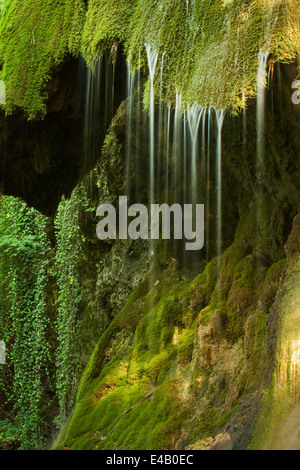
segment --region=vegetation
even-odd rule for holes
[[[90,67],[106,49],[116,56],[124,44],[128,62],[133,69],[141,68],[146,72],[147,64],[145,44],[149,44],[160,56],[164,55],[163,91],[158,83],[156,87],[158,95],[168,102],[174,103],[177,92],[181,94],[183,105],[198,103],[204,107],[229,108],[234,112],[246,105],[246,100],[256,94],[257,66],[259,53],[269,52],[271,69],[276,61],[289,62],[299,57],[299,10],[296,0],[250,0],[244,1],[210,0],[205,2],[164,0],[140,0],[122,1],[90,0],[86,13],[84,0],[47,1],[30,1],[4,0],[1,12],[0,27],[0,78],[6,83],[7,89],[6,113],[11,113],[16,106],[23,108],[30,118],[46,115],[47,86],[52,72],[69,53],[76,56],[82,53]],[[161,80],[158,72],[156,80]]]
[[[11,113],[17,107],[23,108],[29,118],[42,117],[46,114],[47,84],[55,67],[59,65],[67,54],[79,56],[82,30],[84,22],[85,4],[83,0],[46,1],[40,0],[33,1],[3,0],[0,19],[0,79],[5,82],[7,91],[7,100],[5,108],[7,113]]]
[[[299,347],[300,217],[291,222],[300,206],[297,159],[299,153],[298,114],[286,117],[291,107],[284,109],[278,140],[274,138],[275,119],[266,125],[266,136],[272,143],[265,156],[264,182],[257,179],[256,135],[246,135],[257,128],[254,103],[239,127],[233,118],[224,123],[227,148],[223,155],[226,185],[245,181],[246,190],[229,194],[231,214],[220,217],[229,234],[218,257],[211,259],[173,258],[160,240],[148,245],[96,240],[94,203],[97,198],[112,202],[125,187],[124,178],[131,129],[145,126],[134,140],[140,156],[148,156],[149,128],[146,115],[141,120],[133,99],[129,115],[125,99],[106,134],[97,167],[90,173],[90,197],[82,181],[68,199],[63,196],[54,218],[45,217],[19,199],[0,195],[0,339],[6,343],[7,365],[0,365],[0,448],[43,449],[50,446],[49,441],[60,431],[53,448],[119,450],[216,448],[225,435],[242,448],[272,448],[282,441],[277,429],[291,416],[299,402]],[[57,84],[51,81],[59,66],[82,55],[92,69],[101,54],[111,55],[112,64],[123,54],[131,70],[141,69],[140,83],[145,83],[148,66],[146,44],[158,56],[154,83],[157,98],[170,104],[168,116],[160,107],[158,133],[175,118],[171,107],[180,93],[184,109],[193,104],[238,112],[257,93],[257,70],[259,57],[268,52],[268,73],[272,74],[276,62],[289,63],[299,59],[300,12],[297,0],[155,0],[71,0],[4,0],[0,2],[0,79],[5,82],[8,97],[3,109],[10,120],[47,119],[47,99]],[[201,171],[208,171],[203,190],[211,206],[206,220],[214,219],[213,194],[222,193],[212,175],[219,167],[210,157],[218,151],[213,119],[203,122],[202,135],[208,135],[210,152],[201,144]],[[181,134],[169,125],[165,167],[166,178],[175,181]],[[126,279],[125,293],[114,292],[120,276],[111,282],[118,268]],[[186,193],[187,178],[170,191],[164,180],[162,193]],[[33,152],[24,135],[24,156],[19,171],[25,173],[28,154]],[[129,177],[135,180],[139,171],[143,180],[144,162],[138,162]],[[137,198],[147,203],[147,189],[144,180]],[[5,125],[0,134],[0,151],[6,144]],[[191,147],[186,145],[183,165],[185,173]],[[144,88],[144,104],[149,103],[149,79]],[[244,148],[235,153],[233,141],[243,142]],[[114,97],[121,93],[122,84],[113,88]],[[277,103],[275,84],[270,107]],[[79,163],[73,166],[78,180],[81,169]],[[292,106],[286,85],[284,99]],[[158,135],[159,151],[165,136]],[[102,88],[110,89],[108,75]],[[136,124],[125,127],[128,117]],[[181,133],[188,132],[189,121]],[[89,121],[87,106],[84,119]],[[286,125],[291,128],[285,137]]]
[[[79,317],[79,307],[82,297],[81,281],[78,272],[78,266],[84,259],[82,248],[84,242],[79,226],[79,215],[88,208],[88,201],[82,185],[74,191],[70,200],[62,200],[54,222],[55,232],[55,245],[53,246],[53,227],[50,219],[29,208],[22,200],[1,196],[0,206],[0,335],[7,347],[7,366],[0,368],[0,387],[5,396],[5,406],[12,418],[21,449],[36,449],[45,445],[45,440],[66,420],[73,405],[80,368],[78,363],[79,347],[78,343]],[[11,421],[7,421],[2,430],[5,436],[12,427]],[[55,424],[49,420],[48,416],[55,418]],[[53,295],[57,291],[56,306]]]

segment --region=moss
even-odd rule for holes
[[[72,449],[117,449],[128,448],[136,450],[168,448],[171,435],[179,425],[179,421],[176,422],[176,413],[174,409],[174,400],[176,401],[176,390],[172,382],[166,382],[151,395],[149,399],[143,399],[142,391],[146,396],[146,391],[142,389],[140,384],[129,389],[122,387],[112,392],[100,401],[91,414],[82,409],[81,418],[77,412],[73,419],[65,440],[65,444]],[[122,417],[122,414],[132,406],[132,410]],[[101,436],[107,438],[101,441]],[[114,432],[110,433],[115,425]],[[76,439],[80,435],[80,440]]]
[[[183,103],[198,103],[205,107],[224,108],[228,106],[235,109],[243,106],[243,96],[249,98],[255,94],[256,86],[257,55],[260,49],[268,49],[275,60],[290,60],[299,54],[299,46],[290,27],[290,20],[294,20],[295,8],[289,5],[286,9],[280,2],[270,7],[269,2],[256,1],[242,2],[236,0],[229,2],[214,0],[207,2],[175,2],[171,0],[163,0],[156,2],[139,0],[133,14],[126,44],[130,62],[136,67],[140,63],[145,64],[144,44],[149,44],[161,54],[166,53],[163,95],[172,100],[177,89],[182,93]],[[174,37],[176,37],[176,47],[174,48]]]
[[[84,55],[88,63],[92,64],[94,58],[99,56],[107,49],[111,49],[115,40],[123,41],[128,37],[128,33],[130,18],[133,12],[136,0],[93,0],[89,2],[86,20],[83,33],[82,42],[82,47]]]
[[[249,366],[247,370],[246,387],[247,392],[249,389],[256,390],[259,385],[259,381],[261,380],[261,372],[265,370],[268,358],[267,349],[268,327],[268,316],[266,313],[259,311],[255,311],[249,318],[246,325],[245,338],[245,353],[247,357]]]
[[[291,258],[287,259],[291,265],[278,292],[274,307],[278,317],[277,335],[272,346],[276,351],[276,367],[270,384],[265,393],[263,405],[255,424],[253,436],[249,449],[280,449],[283,444],[291,446],[299,425],[298,417],[294,424],[290,423],[290,428],[285,422],[299,406],[299,379],[298,348],[300,321],[299,313],[300,309],[299,291],[300,273],[300,258],[294,259],[294,253],[290,252]],[[296,221],[290,238],[294,238],[298,228]]]
[[[190,328],[185,328],[181,320],[184,313],[184,304],[181,297],[189,290],[193,291],[195,285],[178,280],[174,286],[175,273],[172,267],[168,277],[164,271],[156,288],[151,289],[147,280],[137,288],[124,308],[112,323],[101,339],[82,378],[78,394],[75,410],[62,443],[73,449],[101,449],[128,448],[132,449],[169,448],[170,441],[181,426],[181,422],[177,415],[181,413],[177,404],[179,392],[172,381],[179,364],[183,366],[189,363],[192,356],[196,322],[191,323]],[[148,399],[143,399],[152,389],[154,393]],[[122,414],[133,406],[127,416]],[[108,435],[104,442],[99,437]],[[179,338],[174,339],[176,330]],[[111,436],[110,431],[116,425]]]
[[[125,306],[102,337],[82,378],[75,409],[62,444],[66,444],[73,449],[167,449],[179,444],[186,447],[190,442],[180,442],[181,429],[194,440],[211,438],[222,431],[244,394],[257,390],[261,385],[269,359],[267,350],[269,311],[262,308],[264,293],[271,291],[275,285],[277,290],[285,261],[281,260],[270,265],[253,247],[257,241],[257,230],[254,225],[250,227],[243,221],[239,227],[234,242],[223,254],[221,259],[213,259],[194,280],[182,279],[175,262],[161,272],[158,265],[153,265],[149,278],[137,288]],[[274,202],[274,218],[278,207]],[[269,196],[265,196],[265,202],[270,203]],[[249,228],[248,235],[242,239]]]
[[[250,245],[254,249],[258,251],[260,255],[269,259],[270,264],[283,258],[285,254],[284,252],[285,234],[285,223],[286,217],[283,202],[274,198],[271,194],[266,192],[262,195],[253,203],[248,212],[245,212],[241,217],[235,235],[235,240],[242,240]]]
[[[235,112],[245,105],[245,100],[256,95],[257,59],[259,51],[269,51],[272,63],[276,61],[291,62],[299,57],[299,11],[292,0],[288,2],[276,2],[257,0],[250,0],[246,2],[213,0],[202,2],[176,2],[172,0],[161,0],[154,2],[150,0],[89,0],[86,16],[84,0],[55,2],[38,0],[34,2],[13,0],[2,7],[0,26],[1,41],[0,50],[0,63],[3,67],[0,78],[6,82],[8,93],[6,109],[9,113],[17,106],[22,107],[32,117],[45,115],[47,92],[45,85],[50,78],[53,68],[61,62],[67,53],[77,55],[81,51],[90,66],[105,51],[111,51],[113,62],[118,57],[118,41],[125,45],[127,59],[132,68],[147,69],[146,43],[159,53],[158,68],[164,53],[163,87],[160,91],[160,72],[155,77],[157,97],[161,95],[164,100],[174,104],[176,92],[181,92],[183,106],[196,103],[204,107],[229,108]]]
[[[31,119],[37,116],[44,116],[46,112],[47,91],[46,86],[51,76],[54,67],[61,63],[67,54],[79,55],[80,50],[81,36],[85,14],[85,2],[81,0],[48,1],[38,0],[34,1],[28,0],[21,1],[13,0],[8,3],[0,19],[0,62],[3,66],[0,77],[6,84],[7,94],[5,109],[7,113],[11,113],[17,106],[23,108]]]
[[[209,407],[201,415],[200,422],[202,423],[196,427],[191,435],[191,442],[196,441],[194,444],[189,446],[188,449],[194,450],[199,448],[201,448],[202,441],[213,435],[217,435],[219,430],[221,430],[224,425],[229,419],[235,411],[235,408],[226,413],[222,413],[220,408]]]
[[[148,289],[147,281],[143,281],[133,293],[124,307],[108,328],[100,339],[83,374],[78,392],[78,400],[85,393],[86,387],[90,380],[97,376],[103,366],[105,359],[105,350],[109,347],[113,337],[125,327],[125,326],[130,329],[135,329],[141,314],[142,305],[136,303],[142,295],[143,296]],[[135,308],[132,312],[131,308]]]
[[[180,338],[178,350],[178,360],[179,364],[184,365],[189,364],[192,359],[194,347],[195,337],[195,331],[191,331],[187,330],[189,331],[185,331],[181,338]]]

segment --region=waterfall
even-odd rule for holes
[[[85,184],[91,198],[93,197],[93,189],[95,185],[93,182],[93,174],[92,169],[100,156],[104,138],[114,114],[114,91],[115,87],[114,80],[114,67],[109,55],[103,54],[94,63],[92,67],[87,67],[83,59],[81,62],[81,69],[80,73],[85,84],[83,135],[82,150],[85,168],[91,170],[89,176],[85,178]]]
[[[260,51],[258,57],[257,82],[257,162],[256,160],[258,181],[260,184],[263,178],[264,170],[265,137],[265,115],[266,79],[267,60],[268,58],[269,52],[264,52]]]
[[[126,182],[125,180],[126,188],[126,195],[130,198],[131,187],[132,163],[131,145],[132,133],[132,127],[134,107],[134,101],[135,79],[135,74],[131,72],[129,64],[127,66],[127,97],[126,120],[126,137],[125,148]]]
[[[217,194],[217,205],[216,209],[217,223],[217,244],[216,248],[217,256],[220,257],[222,252],[222,131],[223,123],[225,115],[225,110],[221,109],[219,110],[215,110],[217,127],[216,157],[216,172]],[[221,261],[219,257],[219,272],[221,267]]]
[[[193,263],[205,258],[209,260],[215,254],[220,256],[222,248],[222,131],[225,110],[215,110],[213,119],[212,109],[206,109],[196,104],[183,107],[181,91],[176,90],[176,100],[173,107],[170,103],[163,102],[163,82],[165,62],[165,54],[160,55],[151,45],[146,44],[145,49],[148,62],[149,84],[148,112],[143,107],[143,90],[144,79],[140,67],[134,73],[127,63],[127,80],[126,133],[124,150],[125,156],[125,193],[131,203],[140,202],[137,198],[147,198],[149,204],[180,204],[205,205],[205,223],[206,253],[201,252],[185,253],[184,240],[164,244],[169,254],[179,259],[184,263]],[[107,56],[99,57],[93,69],[87,68],[86,74],[86,97],[84,126],[85,134],[84,154],[87,158],[101,152],[101,136],[98,129],[106,129],[111,121],[114,109],[114,83],[113,65]],[[211,160],[211,149],[213,144],[216,148],[216,156],[215,165]],[[216,239],[215,247],[208,243],[214,231]],[[146,171],[148,184],[144,184],[140,177]],[[150,243],[150,251],[153,255],[157,244]],[[142,61],[142,53],[139,53],[139,66]],[[143,158],[145,150],[148,156],[147,161]],[[216,228],[212,228],[212,219]],[[213,184],[217,190],[212,191]],[[154,103],[157,96],[158,104]]]
[[[103,104],[103,100],[101,90],[101,85],[103,73],[103,56],[100,56],[96,62],[93,71],[90,67],[86,67],[84,62],[82,60],[82,71],[85,75],[86,88],[84,108],[84,119],[83,142],[83,156],[86,168],[92,168],[98,150],[99,140],[99,130],[102,124],[101,108]],[[91,198],[93,197],[93,188],[94,188],[92,171],[85,179],[85,186]]]
[[[162,97],[163,87],[163,82],[164,60],[165,54],[163,54],[161,58],[160,73],[159,103],[158,126],[157,150],[156,155],[157,153],[157,162],[155,175],[156,181],[156,185],[155,192],[158,196],[160,189],[160,177],[162,168],[161,167],[161,162],[163,161],[164,153],[164,141],[165,121],[164,117],[166,113],[166,105],[163,101]]]
[[[197,183],[199,176],[199,128],[204,109],[200,106],[195,105],[191,107],[188,107],[187,112],[188,125],[190,133],[192,151],[191,152],[191,192],[192,190],[191,199],[191,203],[195,204],[197,201],[197,190],[198,188]]]
[[[97,130],[99,129],[101,118],[101,111],[102,101],[101,86],[103,62],[103,56],[100,56],[95,65],[95,69],[93,71],[89,66],[86,70],[86,94],[85,101],[84,124],[84,159],[89,163],[93,161],[93,155],[95,154],[97,146]]]
[[[183,113],[182,106],[182,98],[181,94],[177,90],[176,95],[176,100],[174,118],[173,138],[172,161],[171,184],[171,189],[173,193],[173,202],[179,202],[179,181],[181,176],[180,171],[180,164],[182,160],[182,122],[183,124],[182,117]]]
[[[167,203],[169,200],[169,164],[170,144],[170,137],[171,117],[171,105],[167,105],[167,125],[166,142],[166,146],[165,144],[166,150],[165,157],[166,161],[165,166],[165,178],[166,184],[165,182],[166,187],[165,192],[165,199]]]
[[[207,154],[206,161],[207,159],[206,168],[206,260],[209,261],[209,245],[210,223],[210,198],[211,186],[210,163],[210,149],[211,127],[211,108],[208,109],[207,124]]]
[[[148,65],[150,81],[150,104],[149,108],[150,116],[150,125],[149,129],[150,133],[150,170],[150,204],[154,202],[154,181],[155,159],[155,101],[154,84],[154,80],[157,62],[158,58],[158,54],[156,50],[152,48],[149,44],[145,45],[147,51]]]

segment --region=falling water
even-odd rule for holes
[[[211,186],[210,163],[210,149],[211,127],[211,108],[208,108],[207,119],[207,154],[206,161],[207,159],[206,170],[206,256],[207,262],[209,259],[209,245],[210,223],[210,200]]]
[[[132,162],[131,148],[132,130],[133,117],[134,107],[134,100],[135,78],[135,74],[131,72],[129,64],[127,66],[127,98],[126,121],[126,140],[125,147],[126,169],[126,193],[129,199],[130,198],[131,184]]]
[[[261,183],[263,177],[264,169],[265,138],[265,115],[266,79],[266,75],[267,61],[269,53],[260,51],[258,58],[257,83],[257,172],[258,182]]]
[[[171,182],[170,183],[171,187],[173,190],[173,198],[174,202],[179,202],[179,185],[181,174],[180,164],[182,160],[182,117],[183,113],[182,106],[182,98],[181,94],[177,90],[176,97],[176,101],[174,117],[173,139],[172,160]]]
[[[166,160],[165,168],[166,192],[165,199],[167,203],[169,199],[169,164],[170,144],[170,137],[171,117],[171,105],[168,105],[167,110],[167,123],[166,142],[166,146],[165,144],[166,150],[165,158]]]
[[[163,54],[161,58],[160,75],[160,80],[159,103],[159,110],[158,127],[157,150],[156,155],[157,153],[157,161],[155,177],[156,177],[156,186],[155,191],[158,196],[160,188],[161,162],[163,161],[164,151],[163,147],[164,147],[163,143],[164,139],[165,123],[164,116],[166,112],[166,105],[163,101],[162,97],[163,87],[163,82],[164,60],[165,54]]]
[[[202,122],[201,143],[201,156],[200,173],[201,185],[205,185],[206,179],[206,171],[207,173],[206,166],[206,116],[206,109],[204,109],[202,115]]]
[[[136,134],[135,141],[135,174],[138,175],[141,173],[140,145],[141,131],[144,126],[143,118],[144,112],[142,115],[142,94],[141,89],[142,85],[141,72],[141,52],[139,52],[139,66],[136,72],[136,89],[135,91],[136,95],[136,99],[135,103],[136,110],[135,129]],[[137,201],[138,193],[138,188],[135,184],[135,201]]]
[[[100,56],[96,62],[93,70],[89,67],[87,68],[83,60],[82,63],[82,69],[85,74],[86,87],[86,91],[84,109],[84,121],[83,144],[83,153],[85,165],[87,169],[92,168],[97,153],[99,142],[99,130],[101,127],[102,120],[100,111],[102,104],[101,84],[103,73],[103,56]],[[94,187],[92,170],[85,179],[85,183],[86,189],[92,200]]]
[[[94,72],[89,66],[86,70],[86,94],[85,103],[84,126],[84,157],[86,161],[91,162],[93,161],[93,155],[95,154],[97,146],[97,130],[99,128],[101,117],[100,111],[102,103],[101,96],[101,85],[103,61],[102,55],[96,62]]]
[[[200,106],[195,105],[191,107],[188,107],[187,111],[188,125],[190,133],[192,147],[191,156],[191,189],[192,193],[191,197],[191,201],[194,205],[197,201],[197,185],[199,165],[198,166],[199,150],[199,128],[204,109]]]
[[[225,114],[225,110],[221,109],[219,110],[215,110],[216,115],[217,129],[216,157],[216,171],[217,193],[217,207],[216,211],[217,217],[217,245],[216,249],[219,260],[222,252],[222,130]],[[221,261],[219,261],[219,271],[221,267]]]
[[[188,168],[187,161],[187,119],[186,112],[184,112],[183,119],[183,127],[184,125],[183,132],[184,139],[183,142],[183,167],[184,167],[183,171],[183,175],[184,181],[187,181],[187,166]],[[184,203],[188,203],[188,191],[187,184],[186,186],[185,184],[183,197]]]
[[[140,70],[133,73],[127,65],[127,92],[125,156],[126,171],[125,175],[127,196],[136,200],[144,193],[150,205],[154,203],[205,204],[206,220],[206,256],[208,261],[215,253],[220,256],[222,245],[222,158],[221,145],[222,129],[225,112],[221,110],[215,111],[215,120],[211,111],[196,104],[183,109],[181,91],[176,91],[176,102],[174,107],[163,102],[163,80],[165,61],[165,55],[160,56],[152,46],[145,45],[147,56],[150,87],[149,112],[143,111],[142,98],[142,90],[144,79]],[[101,137],[94,129],[104,127],[111,122],[113,106],[114,87],[113,80],[113,68],[108,58],[102,57],[96,64],[94,72],[87,68],[87,85],[85,119],[85,155],[88,156],[101,151]],[[171,243],[170,252],[175,257],[180,257],[183,262],[195,262],[203,258],[203,253],[183,253],[183,243]],[[208,242],[212,234],[211,218],[214,211],[216,231],[216,249],[208,249]],[[149,178],[146,193],[141,187],[142,182],[134,177],[142,174],[146,169]],[[148,160],[143,159],[145,131],[148,127]],[[216,165],[211,162],[211,154],[212,141],[216,146]],[[155,90],[160,103],[155,106]],[[150,244],[150,250],[154,251],[154,244]],[[214,183],[217,191],[211,191]],[[215,170],[216,179],[212,176]],[[215,127],[216,133],[212,132]],[[160,75],[158,69],[159,63]]]
[[[154,202],[154,179],[155,157],[155,103],[154,82],[155,72],[158,58],[158,54],[156,50],[152,49],[150,45],[147,44],[145,45],[147,53],[150,82],[150,118],[150,159],[150,194],[149,201],[150,199],[150,204]]]

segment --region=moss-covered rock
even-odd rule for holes
[[[231,422],[230,447],[241,448],[250,440],[253,416],[248,421],[245,417],[249,412],[249,395],[257,407],[268,361],[267,347],[268,339],[268,310],[258,311],[259,299],[267,298],[269,289],[273,292],[274,283],[278,283],[284,262],[277,263],[267,269],[253,253],[249,255],[249,246],[241,241],[235,241],[222,256],[222,267],[217,284],[219,259],[212,260],[194,280],[183,279],[172,263],[167,271],[155,271],[135,291],[126,305],[102,336],[83,375],[74,412],[69,425],[57,448],[61,448],[65,445],[73,449],[158,449],[184,448],[196,442],[192,448],[204,446],[207,439],[211,439],[211,446],[215,446],[217,437]],[[220,290],[221,279],[226,277],[226,289]]]
[[[5,109],[7,113],[11,113],[17,106],[23,108],[29,117],[44,116],[47,110],[46,106],[47,94],[46,86],[52,74],[54,67],[61,63],[67,54],[78,55],[80,50],[81,37],[85,16],[85,2],[81,0],[71,1],[67,0],[60,2],[39,0],[34,2],[30,0],[22,1],[14,0],[12,1],[5,1],[0,14],[0,62],[1,66],[0,79],[4,81],[6,85],[7,95]]]

